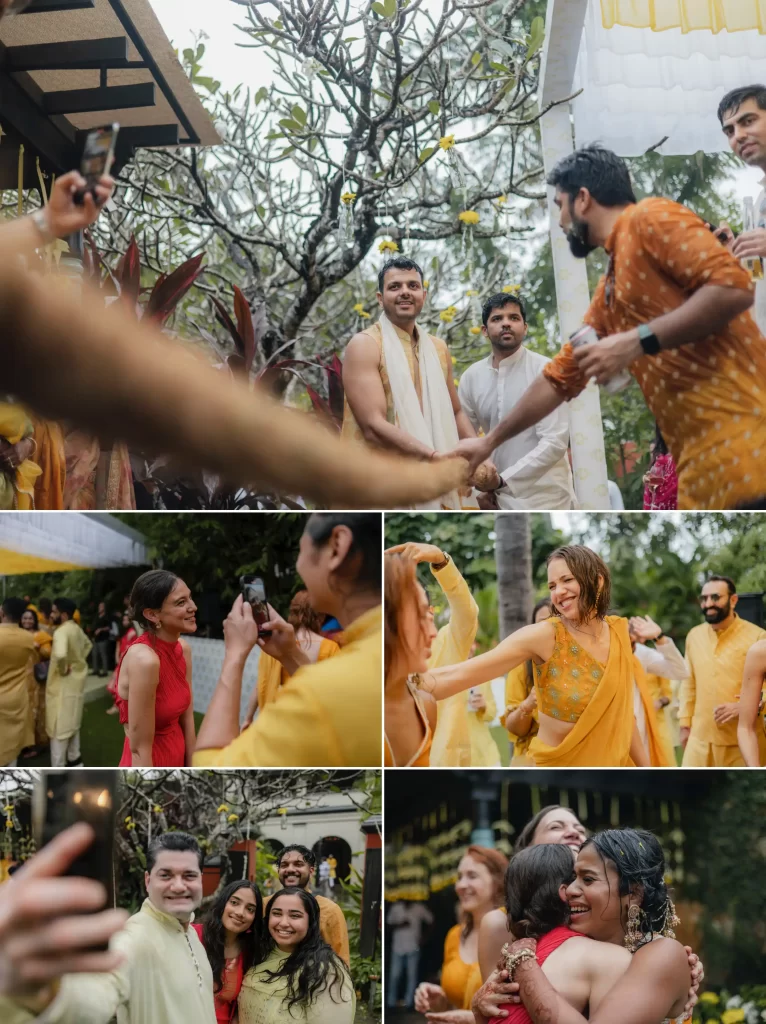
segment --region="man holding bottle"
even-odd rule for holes
[[[582,392],[591,378],[604,385],[630,367],[677,465],[679,509],[766,508],[766,491],[762,471],[766,444],[766,345],[749,311],[754,299],[752,276],[711,233],[707,225],[685,206],[654,196],[637,203],[625,163],[614,153],[595,145],[581,149],[559,161],[549,178],[572,253],[581,259],[600,246],[609,254],[609,268],[597,287],[585,319],[600,340],[592,344],[566,344],[523,395],[514,409],[484,438],[462,441],[455,451],[475,466],[498,446]]]

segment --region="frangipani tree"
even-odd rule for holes
[[[405,251],[425,263],[431,286],[445,288],[441,327],[471,316],[476,326],[479,291],[514,284],[505,259],[494,259],[489,276],[483,267],[480,287],[472,279],[471,267],[483,240],[508,238],[506,250],[529,229],[527,218],[543,198],[536,126],[541,114],[535,99],[544,26],[535,1],[385,0],[375,3],[230,0],[232,14],[239,17],[243,46],[253,49],[253,60],[272,63],[272,85],[228,91],[203,75],[204,45],[183,54],[191,77],[204,92],[225,142],[209,151],[153,151],[144,153],[128,168],[110,229],[112,243],[119,252],[130,232],[143,239],[142,256],[159,273],[180,256],[204,248],[207,269],[196,290],[221,295],[239,285],[259,322],[255,372],[271,361],[341,348],[349,333],[371,313],[371,273],[390,252]],[[211,321],[207,304],[199,299],[185,307],[192,324]],[[430,313],[439,324],[437,304]]]

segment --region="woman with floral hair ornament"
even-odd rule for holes
[[[543,1024],[552,1020],[559,1024],[599,1024],[676,1024],[690,1017],[703,971],[696,956],[676,941],[673,929],[679,922],[665,882],[666,865],[660,843],[651,832],[626,828],[599,832],[584,843],[576,858],[573,879],[549,896],[547,911],[558,911],[556,900],[564,900],[568,908],[568,926],[556,919],[557,931],[569,933],[562,940],[582,936],[625,948],[631,955],[627,968],[587,1018],[551,982],[551,968],[545,969],[546,936],[525,927],[526,911],[513,927],[518,939],[504,949],[504,966],[513,985],[518,987],[525,1009],[506,1002],[502,1016],[486,997],[499,976],[494,975],[476,997],[473,1006],[477,1022],[495,1024]],[[521,916],[510,899],[509,915]]]

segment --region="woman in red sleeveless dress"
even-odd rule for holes
[[[227,885],[215,900],[202,923],[192,925],[205,948],[213,972],[215,1013],[217,1024],[231,1024],[237,1014],[237,1002],[244,975],[263,960],[263,907],[261,893],[253,882],[238,880]]]
[[[153,570],[138,578],[131,595],[132,615],[147,631],[129,645],[117,669],[115,701],[126,735],[120,767],[182,767],[190,765],[195,742],[191,680],[191,653],[186,643],[180,639],[182,633],[193,633],[196,629],[196,608],[188,588],[176,575],[164,570]]]

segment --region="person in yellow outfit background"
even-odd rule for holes
[[[436,545],[410,542],[390,548],[386,554],[399,554],[419,564],[428,563],[434,578],[438,583],[448,602],[450,615],[448,623],[440,628],[432,644],[428,667],[433,668],[461,663],[470,657],[478,628],[478,607],[466,582],[450,557]],[[469,713],[469,694],[462,692],[437,703],[437,722],[432,741],[430,756],[430,767],[466,767],[472,765],[472,739],[476,716]]]
[[[51,766],[64,767],[77,765],[81,762],[80,735],[84,703],[84,691],[88,668],[86,660],[93,644],[74,620],[76,605],[70,598],[61,597],[54,599],[51,616],[52,621],[56,627],[53,637],[49,671],[46,689],[46,728],[51,743]]]
[[[362,766],[381,767],[382,626],[381,587],[382,517],[375,513],[323,513],[308,516],[296,566],[315,609],[336,618],[344,629],[343,646],[335,657],[313,665],[296,642],[294,628],[270,608],[271,618],[262,628],[272,633],[269,639],[261,638],[250,607],[239,596],[224,624],[226,650],[220,679],[198,734],[194,767]],[[291,681],[240,735],[239,712],[243,671],[248,656],[256,643],[289,671]]]
[[[753,645],[766,637],[766,631],[738,616],[735,609],[738,601],[735,582],[727,577],[712,575],[702,587],[700,605],[706,622],[693,628],[688,635],[686,643],[686,659],[691,673],[681,687],[679,715],[681,730],[681,743],[684,748],[683,767],[745,767],[745,762],[738,745],[737,730],[740,709],[739,700],[743,679],[746,656]],[[758,739],[761,752],[761,764],[766,760],[766,738],[761,731]]]
[[[28,510],[35,507],[34,500],[36,482],[41,473],[41,469],[34,461],[36,446],[34,439],[34,426],[24,410],[20,406],[7,402],[0,402],[0,510]]]
[[[4,601],[0,610],[0,767],[15,767],[19,753],[30,743],[28,680],[36,659],[36,649],[33,635],[20,627],[26,603],[22,598],[10,597]]]
[[[295,631],[296,641],[308,655],[311,664],[315,664],[338,654],[340,650],[339,644],[330,638],[321,635],[322,616],[313,610],[309,602],[307,590],[301,590],[292,599],[289,610],[287,620]],[[280,692],[280,688],[287,684],[290,678],[288,671],[277,659],[262,651],[259,658],[257,683],[252,693],[243,725],[243,730],[251,724],[257,710],[276,700]]]
[[[530,660],[521,664],[509,672],[506,679],[505,692],[506,709],[501,719],[512,745],[511,767],[534,766],[534,762],[528,753],[529,745],[538,732],[537,693],[535,687],[534,662]],[[549,597],[543,597],[534,607],[530,623],[535,624],[549,618],[551,614],[551,601]]]
[[[311,876],[316,866],[315,854],[305,846],[298,844],[288,844],[278,854],[276,864],[279,880],[283,888],[297,887],[310,891]],[[341,907],[333,900],[312,892],[319,905],[320,915],[320,929],[323,939],[348,966],[350,960],[350,954],[347,923]],[[270,896],[264,903],[264,914],[272,897]],[[328,857],[334,861],[337,870],[337,860]]]

